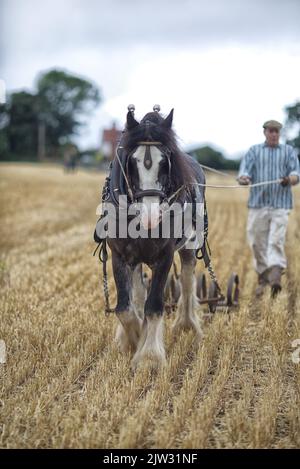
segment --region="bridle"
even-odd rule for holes
[[[185,184],[178,188],[175,192],[171,194],[171,168],[172,170],[171,157],[172,151],[164,144],[160,141],[152,141],[151,128],[156,125],[148,119],[143,122],[145,126],[144,140],[136,143],[136,144],[127,155],[124,155],[124,148],[121,141],[116,153],[117,163],[123,176],[124,183],[117,187],[113,184],[110,184],[110,190],[104,192],[106,193],[110,193],[112,200],[117,205],[123,204],[122,203],[118,196],[126,194],[129,199],[129,204],[135,204],[144,197],[157,197],[160,199],[160,203],[164,202],[169,206],[177,200],[179,195],[185,187]],[[159,148],[162,154],[166,159],[168,167],[167,176],[167,182],[161,190],[155,189],[136,190],[130,183],[129,164],[131,157],[135,152],[138,147],[142,145],[146,147],[144,157],[144,165],[146,169],[150,169],[152,165],[151,152],[150,150],[151,146],[155,146]],[[129,105],[128,108],[129,112],[133,115],[135,108],[133,105]],[[160,106],[156,104],[153,108],[154,112],[160,112]]]
[[[169,148],[158,141],[139,141],[137,145],[129,154],[127,158],[126,165],[126,170],[124,175],[127,186],[129,196],[131,197],[133,202],[137,202],[144,197],[151,196],[159,197],[163,201],[167,201],[171,183],[171,152]],[[136,150],[138,146],[146,146],[144,157],[144,165],[146,169],[150,169],[152,165],[150,147],[155,146],[161,149],[162,154],[166,157],[168,166],[167,184],[163,190],[156,189],[134,190],[129,183],[129,174],[128,167],[130,159]]]

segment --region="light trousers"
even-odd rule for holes
[[[267,269],[275,265],[281,266],[282,268],[286,268],[287,262],[284,248],[289,214],[291,210],[283,209],[276,209],[268,207],[264,207],[262,208],[250,208],[249,210],[247,226],[247,237],[254,256],[254,267],[258,274],[262,273]]]

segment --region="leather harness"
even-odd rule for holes
[[[131,154],[127,157],[125,161],[122,152],[123,148],[120,142],[117,152],[118,157],[113,160],[110,165],[110,171],[103,186],[102,197],[102,202],[106,202],[110,200],[116,206],[120,206],[119,200],[119,196],[123,195],[127,195],[132,203],[146,196],[157,196],[163,201],[168,199],[166,192],[162,190],[152,189],[142,190],[133,192],[129,185],[128,179],[126,173],[128,174],[128,161]],[[210,254],[211,254],[207,238],[208,234],[208,221],[206,203],[204,204],[204,241],[202,246],[197,249],[195,254],[197,259],[202,260],[216,286],[221,299],[224,298],[211,264]],[[108,259],[106,243],[106,239],[99,238],[95,228],[94,235],[94,240],[98,245],[94,252],[94,257],[99,248],[99,259],[103,265],[103,283],[105,303],[105,315],[115,312],[110,306],[106,264]],[[168,181],[170,184],[171,169],[170,150],[159,142],[154,142],[139,142],[138,145],[146,145],[144,161],[150,157],[147,151],[151,145],[162,146],[168,162]],[[184,244],[181,239],[176,244],[176,250],[181,248]],[[176,192],[181,192],[181,187],[180,189]],[[177,197],[177,193],[172,196]],[[196,202],[196,198],[192,201]],[[150,164],[150,161],[145,164]]]
[[[171,153],[169,149],[160,142],[156,141],[140,141],[137,145],[127,156],[123,153],[124,148],[121,141],[117,151],[117,157],[110,163],[110,171],[103,188],[102,195],[102,202],[111,202],[117,207],[122,206],[120,196],[127,196],[128,202],[133,203],[137,202],[144,197],[151,196],[159,197],[161,201],[167,201],[172,198],[176,199],[178,195],[184,187],[180,188],[175,194],[168,198],[167,194],[169,186],[163,190],[149,189],[134,191],[130,186],[128,180],[128,163],[131,156],[139,145],[146,146],[144,160],[149,157],[147,151],[151,146],[155,146],[161,148],[162,152],[166,157],[168,162],[168,182],[170,185],[171,175],[171,163],[170,159]],[[210,263],[209,252],[209,247],[207,242],[208,228],[208,220],[206,206],[205,202],[204,219],[204,241],[203,246],[198,249],[196,255],[198,259],[203,259],[206,266]],[[196,196],[189,193],[189,201],[196,204],[198,201]],[[176,249],[180,249],[184,244],[181,239],[177,241]],[[95,242],[102,242],[95,230],[94,236]],[[201,250],[201,257],[199,252]],[[151,160],[151,152],[150,157]]]

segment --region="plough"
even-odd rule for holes
[[[218,290],[216,282],[212,280],[210,283],[207,293],[207,288],[206,277],[204,273],[200,273],[197,278],[197,284],[196,291],[199,304],[208,304],[209,310],[211,313],[215,313],[218,307],[237,307],[239,298],[239,279],[238,274],[232,273],[227,283],[227,287],[226,298],[223,294],[218,296]]]
[[[218,286],[214,280],[211,280],[208,287],[205,273],[199,273],[196,279],[196,292],[198,303],[202,305],[207,303],[210,314],[214,314],[218,308],[234,308],[239,306],[239,277],[237,273],[232,273],[228,281],[227,286],[226,296],[219,293]],[[175,267],[174,273],[170,274],[166,285],[165,294],[166,310],[168,314],[176,308],[180,297],[181,286],[180,285],[180,278]]]

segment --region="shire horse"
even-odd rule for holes
[[[202,334],[200,322],[195,310],[198,304],[196,297],[195,267],[196,263],[196,249],[186,248],[187,238],[179,239],[171,234],[169,238],[135,238],[107,237],[107,241],[112,253],[112,262],[114,278],[117,290],[117,303],[115,311],[119,321],[116,333],[116,340],[122,352],[131,351],[132,355],[131,365],[134,370],[140,363],[149,359],[156,366],[166,361],[163,334],[164,292],[175,251],[179,252],[181,263],[181,272],[180,276],[181,290],[177,313],[173,327],[175,334],[181,329],[193,329],[197,340],[201,339]],[[192,157],[184,153],[179,149],[174,131],[172,129],[173,109],[165,119],[158,111],[147,113],[140,122],[136,120],[132,111],[128,112],[126,125],[118,151],[118,156],[113,159],[106,189],[108,201],[118,207],[120,194],[128,198],[129,204],[138,201],[143,207],[140,214],[140,222],[145,230],[150,230],[161,223],[160,202],[172,199],[184,206],[186,202],[204,201],[205,177],[201,167]],[[143,262],[152,270],[152,277],[149,292],[143,279],[142,268]]]

